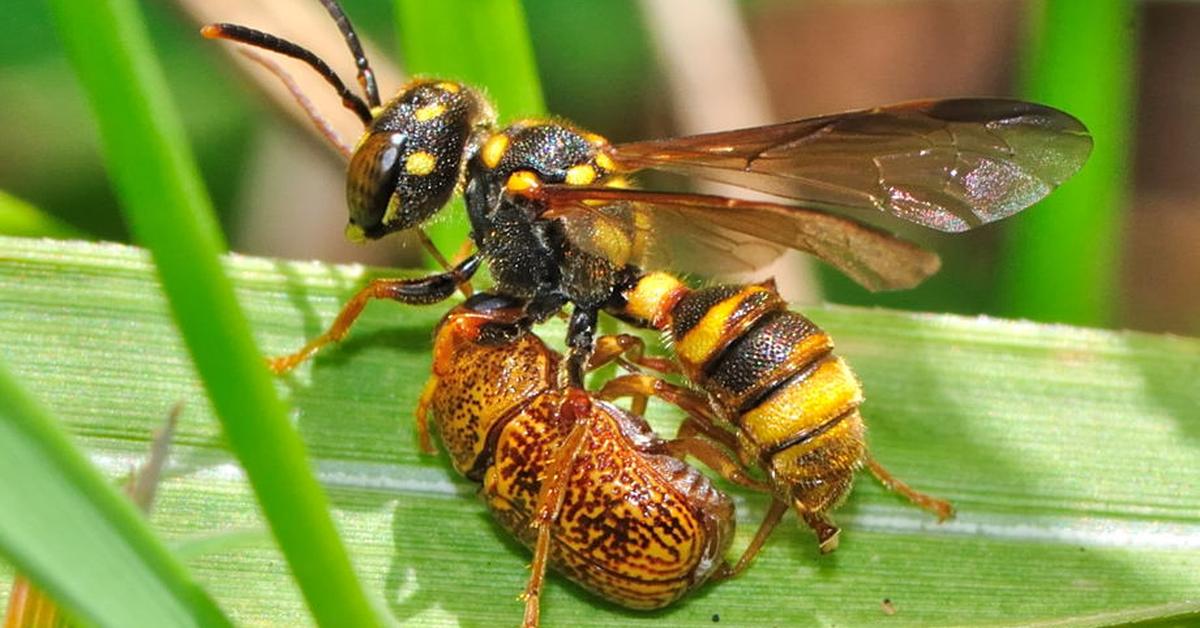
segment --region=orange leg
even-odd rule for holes
[[[411,279],[374,279],[348,301],[328,330],[294,353],[267,359],[268,365],[276,374],[284,374],[309,358],[326,345],[342,340],[370,300],[387,299],[414,305],[436,303],[449,297],[460,283],[470,278],[478,267],[479,259],[472,256],[451,271],[427,277]]]
[[[639,337],[627,334],[601,336],[596,340],[592,355],[589,361],[588,370],[594,370],[614,361],[631,370],[637,370],[630,365],[637,365],[661,373],[678,373],[678,367],[671,359],[645,356],[645,342]]]
[[[779,499],[773,499],[770,507],[751,542],[735,565],[731,567],[727,564],[722,567],[714,577],[718,580],[723,580],[737,576],[752,564],[753,560],[760,551],[787,510],[787,504]]]
[[[943,522],[955,516],[953,506],[947,501],[917,491],[894,476],[876,460],[868,455],[866,463],[870,471],[884,487],[903,496],[915,505],[932,513],[938,517],[939,522]]]
[[[677,432],[676,438],[684,438],[698,435],[721,445],[730,451],[738,452],[740,447],[737,438],[730,432],[719,427],[708,418],[701,419],[694,416],[689,416],[684,419]]]
[[[724,478],[736,484],[761,492],[772,492],[770,484],[760,481],[746,473],[744,469],[738,462],[707,439],[700,437],[684,437],[674,439],[668,442],[667,447],[672,456],[682,458],[687,455],[691,455],[715,471]]]
[[[701,421],[713,422],[715,417],[706,399],[692,391],[649,375],[635,373],[617,377],[607,382],[595,395],[601,399],[612,400],[625,396],[636,397],[657,397],[677,406],[693,417],[699,417]]]
[[[428,409],[438,385],[438,375],[432,375],[426,382],[419,399],[415,414],[420,448],[423,453],[433,455],[437,453],[431,441],[428,425]]]
[[[582,448],[587,425],[585,421],[574,421],[574,425],[546,470],[534,510],[535,514],[531,525],[537,529],[538,533],[535,545],[530,577],[522,597],[525,602],[523,626],[527,628],[535,628],[539,625],[540,613],[540,594],[544,583],[545,573],[550,551],[550,543],[554,526],[561,512],[567,492],[566,488],[577,458]]]

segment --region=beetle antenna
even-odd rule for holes
[[[200,31],[203,36],[210,39],[225,39],[275,52],[304,62],[314,69],[329,83],[333,86],[342,99],[343,105],[354,113],[365,125],[369,125],[373,118],[369,107],[361,98],[349,90],[343,82],[326,63],[310,51],[292,42],[255,29],[235,24],[218,23],[204,26]]]
[[[368,104],[372,107],[378,107],[381,103],[374,72],[371,68],[360,41],[353,27],[341,6],[334,0],[321,0],[322,4],[336,23],[355,61],[358,70],[357,79],[367,97]]]

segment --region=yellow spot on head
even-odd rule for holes
[[[442,115],[446,111],[446,106],[442,103],[437,102],[418,108],[414,113],[415,119],[420,122],[425,122],[436,118]]]
[[[610,172],[616,169],[615,164],[609,155],[604,152],[600,152],[595,157],[595,162],[602,170]]]
[[[432,172],[436,165],[436,158],[430,153],[423,151],[417,151],[408,155],[405,162],[405,172],[411,175],[423,176]]]
[[[436,87],[450,93],[457,93],[461,91],[461,87],[458,83],[451,82],[445,81],[447,82],[440,82],[435,84],[435,88]]]
[[[533,190],[540,186],[541,182],[537,175],[530,171],[523,170],[513,173],[506,182],[506,192],[517,194]]]
[[[570,185],[576,185],[580,186],[592,184],[597,177],[597,173],[594,167],[589,164],[580,164],[569,168],[566,173],[565,182]]]
[[[497,134],[490,137],[486,142],[481,150],[481,157],[484,163],[488,168],[493,169],[497,166],[508,148],[510,141],[509,137],[504,134]]]

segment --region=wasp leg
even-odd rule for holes
[[[667,442],[667,448],[672,456],[682,458],[687,455],[691,455],[715,471],[722,477],[741,486],[762,492],[771,492],[772,488],[769,484],[758,480],[746,473],[745,469],[733,458],[710,441],[702,437],[678,437]]]
[[[736,563],[732,567],[726,564],[719,569],[714,577],[717,581],[735,577],[749,567],[786,512],[788,504],[778,499],[773,499],[769,509],[750,543]]]
[[[644,355],[645,351],[645,342],[639,337],[627,334],[604,335],[596,340],[595,346],[587,370],[594,370],[612,362],[616,361],[627,367],[631,364],[649,369],[661,373],[678,373],[678,368],[672,360]]]
[[[710,416],[702,419],[690,415],[684,419],[677,432],[676,438],[681,438],[699,435],[706,439],[717,443],[734,452],[739,452],[740,445],[735,435],[715,425]]]
[[[793,504],[802,520],[816,533],[820,554],[828,554],[837,549],[839,542],[840,530],[824,512],[814,512],[797,501]]]
[[[639,396],[660,398],[682,409],[689,415],[703,422],[713,423],[714,417],[706,399],[690,390],[667,382],[659,378],[643,374],[628,374],[611,379],[595,395],[602,399],[611,400],[626,396],[635,397]]]
[[[954,516],[954,508],[949,502],[917,491],[894,476],[876,460],[868,455],[866,461],[867,466],[871,472],[884,487],[903,496],[915,505],[932,513],[938,518],[939,522],[943,522]]]
[[[531,524],[538,531],[530,577],[522,597],[525,602],[523,626],[527,628],[535,628],[539,625],[540,611],[540,596],[550,551],[550,543],[553,529],[561,512],[567,492],[566,487],[585,439],[587,422],[579,419],[581,413],[569,409],[572,402],[569,398],[565,405],[568,412],[573,412],[569,422],[573,427],[547,468],[538,495]]]
[[[576,306],[573,310],[568,325],[567,345],[569,352],[566,368],[568,386],[583,389],[583,377],[593,350],[598,317],[598,308],[583,308]]]
[[[328,330],[294,353],[268,359],[268,366],[277,374],[286,373],[327,345],[341,340],[359,316],[368,302],[374,299],[388,299],[414,305],[435,303],[447,299],[455,290],[459,282],[469,279],[478,268],[480,261],[477,256],[472,256],[455,267],[453,271],[416,279],[377,279],[372,281],[349,300]]]
[[[424,228],[419,227],[415,229],[417,236],[423,247],[426,251],[443,270],[447,272],[453,272],[453,265],[445,258],[432,240],[428,235]],[[457,288],[464,298],[470,298],[474,292],[469,280],[463,279],[457,283]],[[460,257],[464,257],[463,252],[469,249],[470,240],[468,240],[459,248]]]

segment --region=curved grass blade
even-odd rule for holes
[[[1126,0],[1106,0],[1084,3],[1045,0],[1029,5],[1032,46],[1023,93],[1029,99],[1069,111],[1087,125],[1096,142],[1088,162],[1073,179],[1010,225],[997,303],[1002,314],[1038,320],[1097,326],[1110,325],[1114,322],[1123,217],[1129,198],[1127,191],[1133,116],[1134,43],[1137,35],[1134,5]]]
[[[59,31],[78,76],[88,94],[103,140],[107,163],[133,233],[150,248],[175,317],[229,441],[248,476],[267,519],[318,624],[368,626],[379,623],[354,573],[328,513],[328,502],[312,476],[302,443],[289,423],[228,281],[218,265],[217,254],[224,246],[207,199],[136,8],[132,0],[52,1]]]
[[[74,448],[49,415],[20,388],[4,368],[0,369],[0,477],[0,551],[72,616],[99,626],[217,626],[229,624],[217,607],[152,532],[131,503],[108,484]]]
[[[723,625],[1017,625],[1046,620],[1089,627],[1102,618],[1180,617],[1200,587],[1200,389],[1200,340],[980,318],[829,307],[805,311],[829,331],[864,383],[869,441],[878,459],[915,487],[954,501],[959,517],[941,526],[865,478],[836,515],[844,533],[837,553],[818,557],[811,536],[792,520],[781,526],[748,572],[654,614],[621,610],[551,576],[544,598],[545,625],[632,626],[710,625],[714,613]],[[419,452],[411,415],[430,367],[431,331],[445,307],[410,308],[382,302],[369,306],[347,340],[278,383],[296,406],[295,424],[308,442],[365,587],[384,600],[403,625],[502,625],[517,623],[530,554],[492,524],[472,484],[462,481],[443,457]],[[180,461],[161,490],[155,523],[180,540],[262,525],[252,496],[220,437],[144,253],[126,247],[0,238],[0,352],[31,390],[48,399],[102,467],[120,474],[182,389],[189,412],[182,418],[173,460]],[[325,328],[347,297],[374,274],[359,267],[232,257],[225,262],[260,341],[271,352],[289,351]],[[197,576],[239,623],[282,625],[307,623],[304,605],[275,546],[249,539],[230,551],[191,558]],[[738,542],[747,543],[767,505],[760,496],[730,487],[738,507]],[[679,415],[652,402],[650,421],[661,434],[673,434]],[[543,330],[547,338],[563,337],[558,327]],[[51,397],[69,387],[75,395]]]

